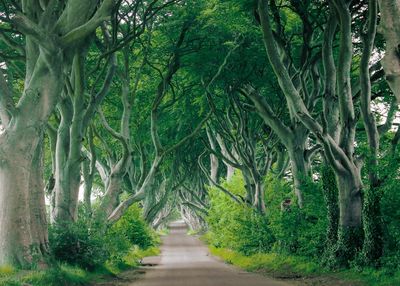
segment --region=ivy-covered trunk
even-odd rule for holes
[[[330,166],[324,165],[322,168],[321,172],[323,192],[327,210],[327,219],[328,221],[326,237],[325,254],[325,259],[329,259],[336,245],[338,237],[339,211],[338,200],[338,194],[336,181],[334,172]],[[331,262],[327,261],[325,262],[328,264]]]
[[[348,266],[348,264],[355,256],[357,252],[361,251],[363,241],[362,216],[362,196],[361,198],[362,183],[359,174],[341,174],[343,175],[337,177],[337,182],[339,194],[339,214],[338,239],[337,246],[335,250],[338,264],[340,266]],[[360,171],[355,170],[356,173]]]

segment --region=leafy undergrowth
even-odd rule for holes
[[[158,247],[151,247],[145,250],[135,247],[124,257],[123,261],[117,264],[115,263],[107,262],[104,267],[100,267],[91,273],[76,266],[71,266],[67,264],[60,264],[45,270],[27,271],[19,271],[9,266],[4,266],[0,267],[0,286],[74,286],[87,285],[90,283],[94,283],[103,281],[115,276],[125,270],[137,268],[144,257],[158,255],[160,251]]]
[[[321,269],[318,263],[307,258],[294,256],[286,256],[273,253],[259,253],[251,255],[244,255],[234,251],[224,248],[218,248],[211,246],[209,248],[212,254],[221,258],[227,263],[231,264],[250,272],[255,272],[281,279],[292,279],[300,285],[314,285],[373,286],[387,286],[400,285],[400,271],[389,274],[386,270],[366,269],[360,271],[352,270],[347,270],[335,272],[331,272],[327,270]]]

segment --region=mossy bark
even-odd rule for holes
[[[326,246],[325,251],[328,256],[334,245],[336,245],[338,237],[339,215],[338,196],[338,192],[334,173],[332,169],[328,166],[324,165],[321,170],[323,190],[324,192],[324,198],[326,203],[328,224],[327,227],[326,242]]]
[[[365,235],[364,239],[363,248],[363,254],[364,262],[369,265],[376,264],[379,260],[379,259],[383,254],[383,234],[382,223],[383,225],[381,210],[381,193],[377,187],[373,186],[366,190],[364,195],[363,214],[363,226]]]

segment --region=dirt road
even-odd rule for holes
[[[233,286],[290,286],[291,284],[286,283],[269,279],[260,275],[248,273],[227,265],[208,254],[207,247],[199,240],[192,236],[188,236],[186,226],[182,223],[175,223],[171,225],[170,234],[163,239],[162,253],[160,257],[146,259],[143,263],[154,264],[158,264],[155,266],[150,266],[143,277],[129,286],[222,286],[226,285]]]

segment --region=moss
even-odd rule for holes
[[[333,171],[329,166],[326,165],[321,168],[322,181],[322,185],[324,196],[325,201],[327,209],[327,216],[328,222],[326,243],[327,245],[327,249],[329,249],[336,244],[338,235],[339,212],[338,199],[338,194],[336,182],[335,175]]]
[[[11,275],[15,273],[16,272],[15,268],[11,267],[13,266],[6,265],[2,265],[1,267],[0,265],[0,278],[2,277],[6,277]]]
[[[350,266],[350,262],[354,260],[356,256],[356,254],[360,252],[362,247],[363,237],[363,229],[360,227],[346,227],[340,226],[338,232],[338,239],[337,244],[334,250],[334,256],[336,265],[333,265],[339,268],[347,268]]]
[[[370,187],[370,188],[366,190],[364,197],[363,217],[364,237],[364,241],[362,255],[363,262],[367,265],[377,265],[377,263],[383,254],[383,230],[382,225],[383,225],[381,209],[381,201],[382,195],[379,189],[374,187]]]

